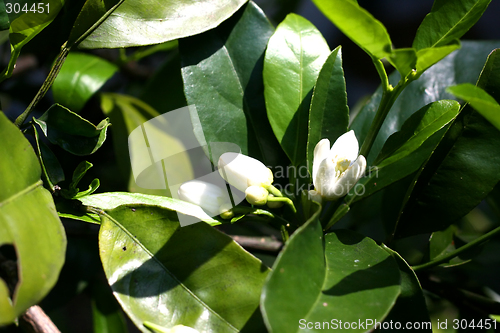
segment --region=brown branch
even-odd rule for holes
[[[30,333],[61,333],[56,326],[40,307],[36,305],[33,306],[31,306],[21,318],[20,323],[23,329]]]

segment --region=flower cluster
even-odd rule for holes
[[[366,158],[359,154],[359,145],[352,129],[338,138],[331,148],[329,139],[322,139],[316,146],[314,151],[313,170],[312,174],[314,189],[308,192],[313,200],[320,202],[324,200],[335,200],[346,195],[364,174],[366,167]],[[293,204],[289,198],[285,198],[272,184],[274,179],[271,170],[258,160],[238,153],[226,153],[220,156],[218,163],[218,170],[221,177],[228,183],[240,191],[245,193],[246,200],[253,205],[267,205],[271,208],[279,208],[285,203],[289,204],[295,211]],[[192,180],[181,185],[178,191],[179,197],[184,200],[200,206],[208,213],[214,216],[219,214],[224,218],[230,218],[234,216],[231,203],[227,192],[215,185],[198,180]]]

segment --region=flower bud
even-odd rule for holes
[[[225,153],[219,158],[218,165],[218,169],[221,177],[234,187],[243,192],[250,186],[268,186],[272,184],[273,180],[273,175],[270,169],[266,167],[263,163],[255,159],[245,155],[236,153]]]
[[[224,203],[226,204],[221,205],[219,209],[220,217],[224,219],[230,219],[234,217],[234,213],[232,210],[233,206],[229,203]]]
[[[213,184],[198,180],[194,180],[183,183],[178,190],[178,194],[180,199],[197,205],[203,208],[209,215],[214,216],[219,214],[221,205],[228,203],[229,199],[228,193],[224,190]]]
[[[248,187],[245,191],[246,199],[250,204],[255,205],[265,205],[269,194],[267,190],[262,187],[253,185]]]

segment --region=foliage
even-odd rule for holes
[[[448,328],[496,328],[495,315],[500,315],[498,234],[500,232],[500,41],[460,41],[481,17],[492,0],[437,0],[416,31],[411,48],[395,48],[388,29],[355,0],[313,0],[312,4],[371,59],[381,86],[354,112],[348,107],[342,45],[331,48],[320,31],[309,20],[293,12],[275,26],[255,2],[242,0],[189,1],[89,0],[75,2],[46,0],[43,6],[30,0],[15,8],[11,2],[0,3],[0,30],[8,30],[11,55],[0,80],[8,88],[2,96],[3,109],[0,111],[0,325],[13,326],[30,307],[41,302],[49,312],[83,291],[90,295],[94,332],[127,332],[124,314],[141,332],[178,332],[192,328],[200,332],[317,332],[340,327],[346,331],[403,330],[408,324],[436,323],[448,319]],[[15,66],[36,39],[47,40],[44,29],[53,27],[61,32],[56,39],[58,52],[37,92],[27,89],[21,98],[10,92],[9,82],[17,82]],[[177,190],[182,183],[194,179],[213,179],[227,196],[196,183],[195,193],[184,193],[185,200],[202,196],[197,204],[178,199]],[[156,56],[167,59],[145,83],[141,78],[140,62]],[[338,200],[311,185],[329,182],[331,188],[347,186]],[[239,153],[252,157],[236,171],[226,159]],[[19,98],[27,105],[14,115],[3,97]],[[75,231],[93,241],[86,244],[67,240]],[[189,143],[182,142],[178,135],[191,135]],[[217,217],[204,204],[216,206]],[[438,310],[446,303],[451,312]]]

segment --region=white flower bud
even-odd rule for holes
[[[273,181],[273,175],[270,169],[266,167],[263,163],[255,159],[245,155],[236,153],[225,153],[219,158],[218,165],[218,169],[221,176],[223,178],[230,184],[243,192],[250,186],[270,186]]]
[[[180,199],[197,205],[203,208],[209,215],[214,216],[219,214],[221,205],[228,203],[230,199],[226,190],[224,190],[213,184],[198,180],[194,180],[183,183],[178,190],[178,194]]]
[[[246,199],[250,204],[255,205],[265,205],[269,194],[267,190],[262,187],[253,185],[248,187],[245,191]]]

